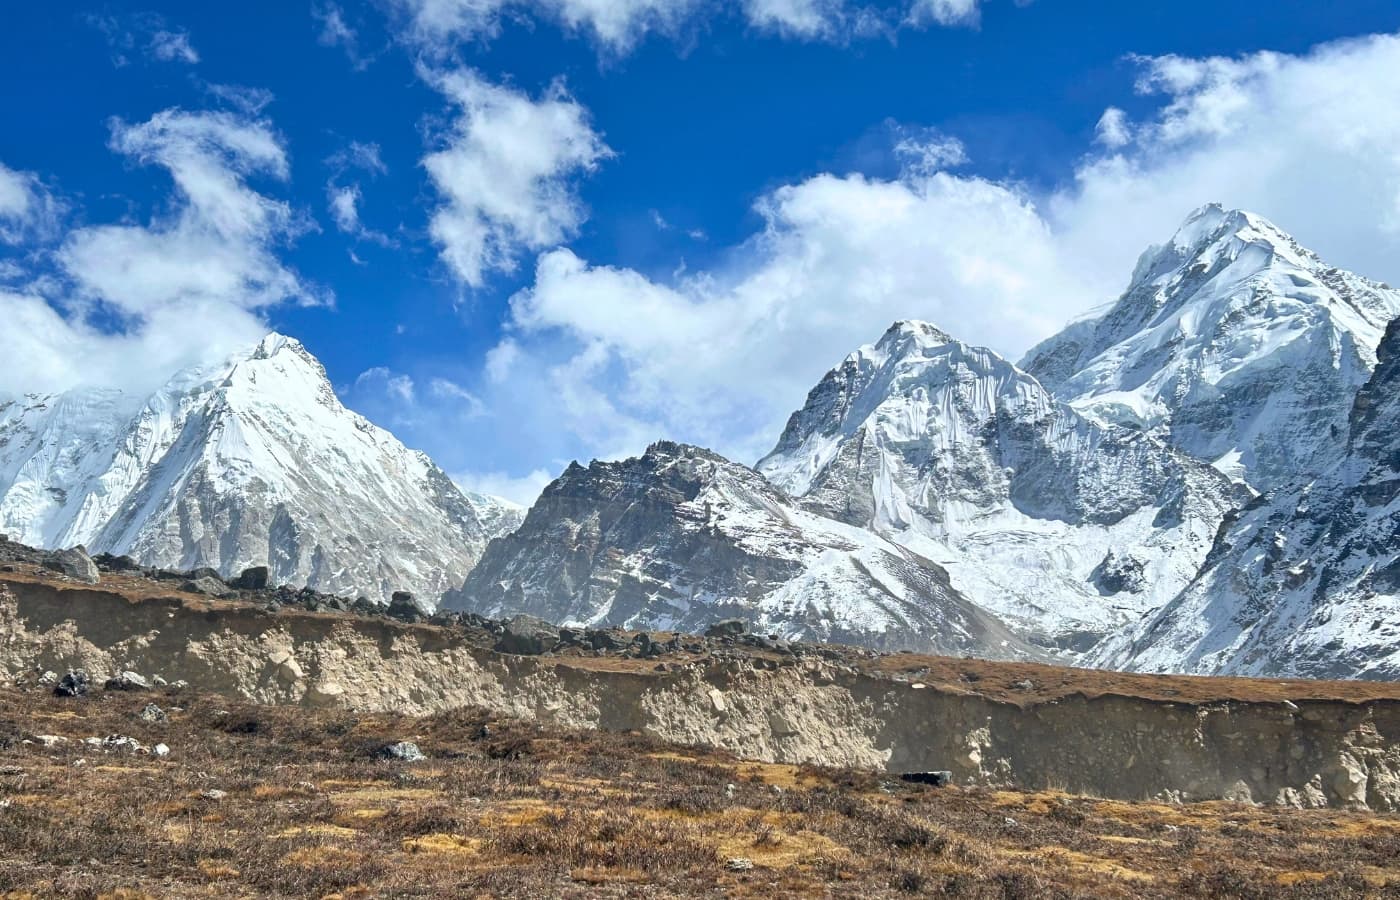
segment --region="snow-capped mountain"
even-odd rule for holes
[[[56,396],[28,396],[0,403],[0,530],[25,543],[53,547],[83,544],[93,551],[132,555],[144,563],[176,568],[212,567],[230,575],[247,566],[268,564],[276,581],[385,600],[394,590],[410,590],[429,603],[462,582],[490,538],[519,524],[524,511],[497,499],[462,493],[430,459],[340,405],[320,363],[296,340],[273,334],[221,364],[184,370],[146,399],[107,390],[79,390]]]
[[[1034,378],[989,350],[965,345],[925,322],[896,322],[877,343],[860,348],[825,376],[790,420],[775,450],[758,464],[759,471],[808,510],[878,532],[944,567],[960,593],[1043,641],[1081,651],[1104,634],[1167,602],[1195,575],[1225,514],[1239,502],[1241,493],[1222,476],[1138,430],[1096,423],[1056,400]]]
[[[1324,470],[1345,444],[1351,400],[1375,366],[1375,348],[1388,322],[1400,313],[1400,291],[1329,266],[1271,223],[1254,214],[1211,205],[1194,212],[1166,245],[1151,248],[1141,256],[1125,294],[1103,314],[1075,323],[1030,351],[1020,365],[1061,399],[1098,420],[1164,431],[1174,445],[1258,490],[1270,490]]]
[[[1379,366],[1352,403],[1341,455],[1320,477],[1256,499],[1222,535],[1203,573],[1177,599],[1129,633],[1098,648],[1091,660],[1099,665],[1143,671],[1182,671],[1206,674],[1257,674],[1335,678],[1400,679],[1400,322],[1390,324],[1379,350]]]
[[[698,630],[723,617],[741,617],[758,631],[786,636],[1001,658],[1021,658],[1037,655],[994,617],[962,598],[939,567],[867,530],[837,522],[796,507],[753,470],[696,447],[660,441],[636,459],[571,466],[545,490],[517,531],[492,543],[459,594],[444,598],[444,606],[497,615],[527,612],[553,621],[659,629]]]

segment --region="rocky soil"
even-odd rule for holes
[[[472,706],[557,727],[636,732],[669,743],[716,748],[756,761],[852,767],[894,773],[947,771],[954,784],[1061,790],[1129,800],[1181,801],[1223,799],[1313,808],[1400,809],[1400,689],[1394,685],[1145,676],[786,643],[723,624],[706,636],[558,628],[528,618],[501,623],[469,615],[440,615],[427,622],[396,621],[386,613],[422,617],[407,599],[371,617],[354,613],[355,602],[282,589],[226,587],[229,597],[198,593],[196,573],[147,573],[108,559],[96,586],[42,567],[43,554],[11,546],[0,572],[0,667],[17,683],[50,689],[72,670],[85,672],[90,686],[130,673],[152,684],[185,682],[193,688],[253,702],[330,710],[425,715]]]

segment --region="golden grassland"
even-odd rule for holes
[[[60,700],[39,689],[0,688],[0,897],[429,897],[823,897],[1362,897],[1400,894],[1400,817],[1341,811],[1295,811],[1221,803],[1181,805],[1111,801],[1060,794],[914,786],[882,774],[745,762],[721,753],[669,746],[638,735],[550,730],[469,710],[420,719],[256,706],[191,692],[110,693]],[[113,733],[170,745],[169,757],[103,752],[81,742]],[[415,740],[430,759],[412,764],[377,758],[386,742]],[[152,700],[166,710],[169,721],[151,724],[137,715]],[[68,738],[46,748],[38,735]]]

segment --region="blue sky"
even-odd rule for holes
[[[430,453],[465,484],[525,499],[570,459],[627,454],[662,436],[697,441],[752,463],[823,371],[899,317],[918,317],[1015,358],[1067,319],[1113,298],[1148,242],[1165,240],[1190,209],[1212,200],[1262,211],[1334,262],[1379,279],[1400,280],[1400,52],[1396,3],[1136,4],[935,0],[871,7],[801,0],[706,3],[689,0],[401,0],[293,3],[9,4],[0,33],[0,299],[14,324],[0,340],[0,390],[55,390],[93,381],[146,390],[179,366],[221,354],[267,327],[295,335],[319,356],[346,403]]]

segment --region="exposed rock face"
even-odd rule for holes
[[[798,509],[754,471],[700,448],[664,442],[653,445],[642,457],[615,463],[575,464],[545,490],[517,532],[493,542],[459,594],[446,597],[444,605],[494,616],[524,612],[556,622],[699,631],[722,617],[741,618],[757,631],[813,639],[848,641],[869,646],[973,653],[999,659],[1034,653],[993,617],[961,597],[938,566],[869,532]]]
[[[1317,478],[1257,499],[1222,534],[1203,574],[1179,598],[1134,630],[1095,652],[1095,663],[1136,670],[1400,679],[1400,322],[1392,322],[1379,349],[1379,365],[1352,405],[1342,456]]]
[[[862,347],[829,373],[790,420],[775,450],[758,464],[758,470],[810,510],[879,532],[945,567],[958,591],[1046,641],[1075,648],[1168,601],[1196,573],[1224,516],[1243,496],[1218,473],[1137,430],[1096,423],[1056,400],[1032,377],[987,349],[967,346],[927,323],[896,322],[876,344]],[[1143,570],[1140,579],[1095,581],[1094,572],[1110,551],[1130,555]]]
[[[1111,798],[1235,799],[1303,806],[1367,806],[1379,810],[1400,810],[1400,702],[1381,698],[1354,702],[1323,699],[1187,702],[1083,691],[1021,704],[978,694],[973,683],[949,691],[809,656],[762,668],[739,659],[705,661],[666,669],[590,669],[583,660],[497,655],[440,628],[386,620],[266,614],[234,607],[213,615],[157,599],[136,603],[97,588],[0,581],[0,670],[11,676],[80,665],[100,678],[128,669],[259,702],[419,714],[471,705],[566,726],[635,730],[672,742],[719,747],[751,759],[920,772],[948,771],[956,783],[1059,789]],[[1057,670],[1034,667],[1041,678]]]
[[[207,565],[228,578],[249,567],[268,566],[272,580],[387,601],[392,590],[406,588],[433,602],[447,589],[459,586],[490,538],[517,525],[524,513],[506,502],[461,492],[433,462],[340,405],[320,363],[295,340],[274,334],[222,364],[184,371],[148,398],[131,398],[112,391],[77,391],[60,396],[0,400],[0,528],[21,542],[53,548],[83,543],[94,551],[131,555],[144,564],[187,570]]]
[[[1375,348],[1388,321],[1400,313],[1400,292],[1332,267],[1262,217],[1213,205],[1196,211],[1168,243],[1143,253],[1125,294],[1102,316],[1076,323],[1031,351],[1021,364],[1060,398],[1099,420],[1164,430],[1172,444],[1260,490],[1272,490],[1330,466],[1346,438],[1351,400],[1375,364]]]

